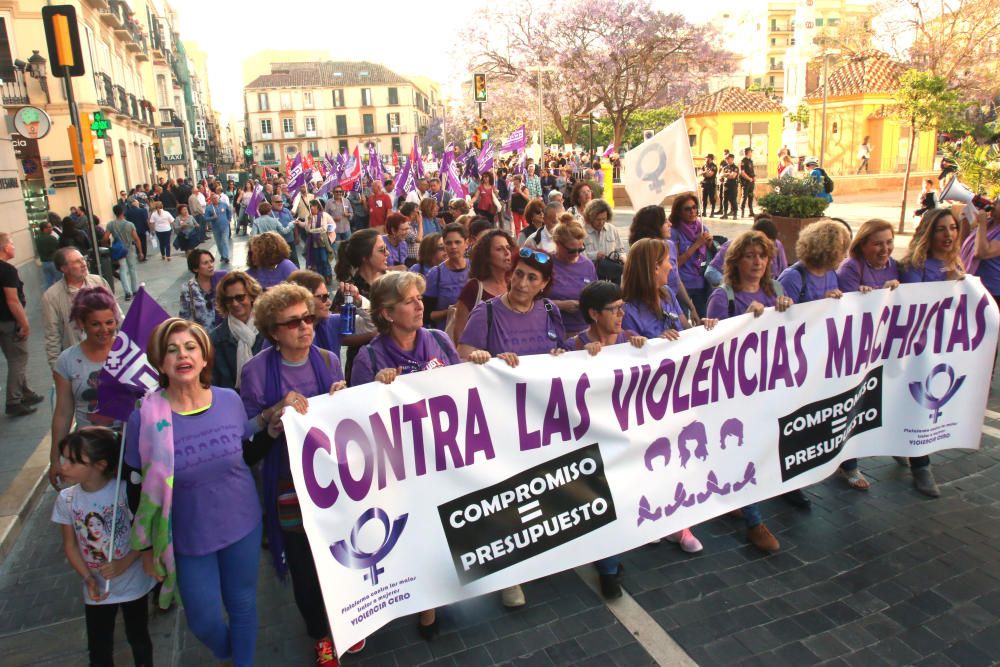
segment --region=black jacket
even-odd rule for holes
[[[209,337],[213,344],[215,352],[212,376],[212,384],[221,387],[235,389],[236,385],[236,365],[238,341],[231,332],[227,319],[223,319],[221,323],[210,332]],[[261,351],[264,341],[263,335],[259,331],[252,347],[252,351],[255,355]]]

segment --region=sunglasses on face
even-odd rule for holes
[[[684,206],[682,210],[687,211],[697,211],[699,207],[695,206]]]
[[[235,302],[241,304],[243,304],[248,299],[248,294],[244,293],[223,296],[222,300],[224,304],[227,304]]]
[[[531,258],[540,264],[544,264],[550,262],[550,256],[543,252],[533,250],[529,248],[521,248],[518,253],[520,258],[526,259]]]
[[[585,252],[585,247],[571,248],[567,246],[563,245],[563,247],[568,253],[572,255],[581,254]]]
[[[623,314],[625,309],[624,304],[616,306],[607,306],[601,309],[602,311],[612,313],[619,314]]]
[[[304,316],[292,318],[283,322],[277,322],[275,326],[284,327],[288,329],[297,329],[304,324],[305,325],[312,326],[316,319],[314,315],[304,315]]]
[[[331,297],[329,293],[325,293],[321,294],[315,294],[314,297],[315,298],[324,303],[329,301]]]

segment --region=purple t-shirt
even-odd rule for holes
[[[776,254],[774,259],[771,264],[772,276],[776,278],[788,267],[787,260],[783,246],[780,240],[775,240]],[[722,273],[724,272],[724,267],[725,257],[732,240],[727,240],[720,248],[710,263],[710,266]]]
[[[623,329],[631,330],[648,338],[657,338],[666,330],[673,329],[680,331],[683,327],[680,318],[682,312],[676,297],[673,292],[669,292],[669,299],[661,300],[662,315],[658,315],[644,303],[632,301],[626,302],[624,306]],[[676,319],[670,318],[671,313]]]
[[[256,280],[261,286],[264,291],[286,280],[289,275],[298,269],[296,265],[288,259],[283,259],[277,266],[272,269],[259,267],[249,269],[247,273]]]
[[[240,393],[247,418],[253,419],[272,404],[267,402],[266,394],[267,358],[272,350],[262,350],[245,364],[241,377]],[[307,397],[322,395],[329,391],[329,387],[319,387],[309,359],[307,357],[303,362],[294,364],[282,361],[280,399],[293,390]],[[340,358],[333,352],[320,350],[329,360],[329,370],[333,383],[344,379]],[[283,480],[291,479],[287,448],[283,447],[281,464],[279,468],[279,478]]]
[[[707,255],[706,245],[702,245],[697,251],[692,254],[684,265],[679,267],[680,280],[687,289],[702,289],[706,284],[701,271],[701,265]],[[676,253],[683,254],[691,247],[698,236],[708,230],[699,220],[694,223],[683,223],[673,226],[671,233],[671,239],[676,245]]]
[[[1000,257],[987,259],[981,260],[976,273],[981,279],[984,285],[992,295],[1000,295]]]
[[[800,299],[800,295],[802,291],[802,276],[796,267],[801,266],[801,262],[796,262],[781,273],[778,278],[778,282],[782,285],[785,295],[792,299],[793,303],[804,303],[824,298],[825,294],[830,290],[839,289],[837,273],[831,270],[820,277],[814,275],[803,267],[802,271],[806,278],[805,295]]]
[[[902,283],[915,283],[941,281],[947,280],[946,272],[942,261],[928,256],[922,269],[914,267],[906,268],[900,267],[900,274],[899,278]]]
[[[680,282],[680,276],[677,258],[678,256],[676,244],[671,240],[667,240],[669,259],[670,257],[671,270],[668,276],[668,280],[667,285],[674,294],[678,294]]]
[[[487,302],[481,302],[473,310],[459,342],[477,349],[486,350],[495,355],[505,352],[513,352],[519,355],[542,354],[549,353],[552,349],[563,346],[566,338],[560,310],[546,299],[537,299],[529,313],[516,313],[505,306],[500,296],[490,300],[493,305],[493,316],[492,331],[488,330]]]
[[[430,269],[426,276],[426,287],[425,296],[436,298],[436,310],[443,310],[456,303],[463,288],[468,281],[469,266],[467,262],[463,269],[453,270],[443,263]],[[440,320],[439,325],[444,326],[444,320]]]
[[[212,387],[212,404],[207,410],[190,416],[172,412],[174,440],[174,469],[173,502],[171,518],[174,550],[179,554],[196,556],[215,552],[242,539],[261,521],[260,506],[253,477],[243,458],[242,440],[252,435],[239,395],[230,389]],[[138,409],[131,414],[127,430],[125,460],[130,467],[141,469],[142,464],[139,453],[140,413]]]
[[[563,262],[553,256],[553,278],[547,297],[554,300],[579,300],[580,294],[586,285],[597,280],[596,270],[590,259],[581,255],[576,262],[569,263]],[[562,317],[567,336],[573,336],[588,327],[581,311],[574,312],[563,312]]]
[[[768,295],[761,290],[753,292],[734,291],[734,307],[732,317],[745,313],[752,302],[757,301],[767,307],[773,307],[776,303],[776,297]],[[730,317],[729,302],[725,289],[720,287],[714,290],[710,296],[706,307],[706,317],[722,320]]]
[[[402,368],[402,373],[407,374],[460,363],[456,350],[449,337],[439,332],[435,335],[426,329],[422,328],[417,330],[415,345],[412,351],[403,351],[389,335],[378,335],[368,344],[362,347],[355,360],[352,370],[351,385],[356,386],[373,381],[376,373],[385,368]],[[372,366],[372,351],[375,357],[375,367]]]
[[[430,266],[426,266],[418,262],[410,266],[408,270],[410,272],[419,273],[426,278],[430,271],[434,267]]]
[[[899,280],[899,272],[897,263],[891,256],[886,266],[880,270],[872,267],[863,259],[848,257],[840,266],[837,271],[838,284],[841,291],[846,293],[857,291],[862,285],[878,289],[882,288],[888,280]]]
[[[388,252],[387,261],[388,266],[402,265],[405,264],[409,251],[409,244],[403,239],[397,246],[393,246],[388,235],[384,235],[383,238]]]

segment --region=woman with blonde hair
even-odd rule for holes
[[[223,321],[209,333],[215,350],[215,362],[213,366],[212,382],[214,386],[238,389],[240,374],[245,363],[262,349],[264,338],[252,323],[252,310],[255,302],[262,292],[260,284],[244,271],[231,271],[223,277],[216,288],[215,306]]]
[[[264,291],[282,282],[293,272],[299,268],[289,259],[291,252],[288,242],[276,232],[270,231],[252,237],[250,241],[249,268],[246,272],[256,280]]]
[[[796,245],[797,261],[782,272],[778,278],[786,294],[795,303],[802,303],[825,298],[840,298],[842,292],[839,287],[836,270],[844,259],[850,241],[845,225],[833,220],[825,220],[810,225],[802,231]]]
[[[597,274],[593,262],[584,255],[587,234],[582,225],[574,221],[557,225],[553,231],[553,239],[556,245],[556,250],[553,256],[553,277],[548,296],[562,312],[563,323],[568,337],[574,336],[587,328],[587,323],[580,311],[579,302],[580,294],[586,285],[597,281]]]

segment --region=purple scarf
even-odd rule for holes
[[[699,220],[694,223],[682,223],[678,225],[678,229],[683,237],[688,240],[688,247],[694,244],[698,236],[704,232],[704,226]],[[707,255],[707,244],[702,244],[689,260],[695,260],[694,266],[701,267],[704,262]]]
[[[262,471],[262,483],[266,510],[265,519],[265,526],[274,567],[280,578],[288,572],[283,535],[279,522],[277,509],[278,501],[278,481],[282,459],[282,451],[288,451],[284,433],[275,442],[264,459]],[[276,348],[267,351],[265,386],[265,402],[268,407],[279,402],[292,387],[285,387],[282,379],[281,364],[281,354]],[[317,384],[322,390],[329,388],[333,381],[330,367],[315,344],[309,351],[309,361],[316,379]]]

